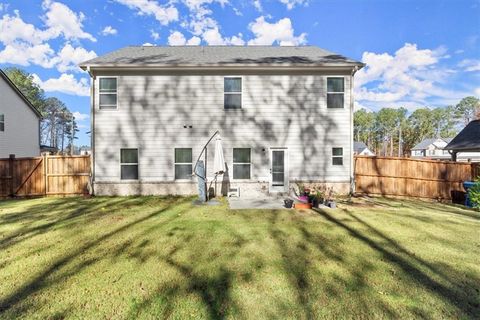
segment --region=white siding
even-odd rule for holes
[[[6,158],[11,154],[15,154],[16,157],[22,157],[37,156],[40,154],[39,141],[39,119],[31,109],[5,81],[1,76],[0,79],[0,114],[4,114],[5,120],[5,131],[0,131],[0,158]]]
[[[326,109],[326,74],[291,74],[287,75],[269,74],[259,75],[243,74],[243,108],[239,110],[223,110],[223,74],[169,75],[139,75],[125,74],[118,76],[118,110],[98,110],[98,75],[95,81],[95,180],[100,181],[119,181],[119,148],[139,148],[139,174],[142,181],[174,181],[174,147],[193,147],[194,163],[204,144],[215,130],[219,130],[222,137],[225,159],[230,169],[232,165],[232,147],[252,147],[252,181],[269,181],[269,147],[287,147],[289,152],[289,180],[333,181],[348,182],[350,178],[351,142],[350,76],[345,74],[345,109]],[[344,151],[344,166],[331,166],[331,147],[342,147]],[[213,165],[214,142],[209,149],[209,170]]]

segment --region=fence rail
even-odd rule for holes
[[[88,184],[90,176],[90,156],[52,156],[46,155],[41,157],[0,159],[0,197],[15,196],[25,197],[30,196],[57,195],[67,195],[84,194],[88,193]]]
[[[463,181],[471,180],[480,173],[480,168],[477,164],[446,161],[426,160],[413,159],[409,158],[355,156],[355,182],[356,192],[362,194],[381,195],[402,196],[437,199],[452,199],[455,193],[463,192]]]

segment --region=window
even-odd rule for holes
[[[99,109],[117,109],[117,78],[99,78]]]
[[[344,108],[344,77],[338,77],[336,78],[327,78],[327,108]]]
[[[343,165],[343,148],[332,148],[332,164],[335,165]]]
[[[6,131],[5,130],[5,121],[4,114],[0,114],[0,132]]]
[[[233,148],[233,179],[251,179],[251,148]]]
[[[242,77],[224,77],[224,109],[242,109]]]
[[[121,169],[121,180],[138,180],[138,149],[121,149],[121,159],[120,163]]]
[[[175,148],[175,180],[182,179],[192,179],[192,148]]]

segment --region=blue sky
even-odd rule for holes
[[[417,1],[267,0],[246,1],[214,0],[177,0],[165,1],[143,0],[58,0],[0,0],[0,68],[18,66],[34,74],[37,82],[45,89],[47,96],[55,96],[65,102],[71,111],[75,113],[81,129],[77,144],[88,144],[89,118],[88,76],[76,67],[77,63],[128,45],[315,45],[366,62],[368,67],[358,73],[356,79],[356,107],[377,110],[382,107],[407,107],[410,111],[423,106],[443,106],[454,104],[467,95],[480,96],[480,0]]]

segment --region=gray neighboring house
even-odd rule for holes
[[[288,192],[293,184],[301,181],[311,186],[324,185],[333,186],[338,193],[349,193],[353,179],[353,76],[365,64],[314,46],[290,47],[258,46],[213,46],[143,47],[130,46],[85,62],[80,65],[92,77],[91,100],[93,182],[95,194],[196,194],[198,185],[191,175],[192,169],[205,143],[215,131],[219,130],[222,140],[227,172],[219,182],[224,186],[240,187],[243,195],[263,193]],[[206,173],[210,181],[215,176],[210,162]],[[208,150],[208,159],[213,162],[214,148],[212,143]]]
[[[452,158],[450,146],[452,141],[458,138],[432,138],[430,139],[426,139],[421,142],[412,148],[411,153],[411,158],[421,158],[439,160],[451,160]],[[455,161],[465,162],[466,161],[480,161],[480,152],[471,152],[471,150],[465,150],[463,151],[458,151]]]
[[[421,158],[436,159],[443,160],[441,159],[447,160],[451,158],[450,153],[445,148],[452,138],[428,138],[423,140],[411,149],[411,158]]]
[[[8,158],[12,153],[17,157],[31,157],[40,155],[40,125],[41,115],[37,110],[13,83],[4,72],[0,69],[0,158]]]
[[[464,160],[475,162],[480,162],[480,119],[470,122],[456,137],[452,139],[446,147],[452,154],[452,160],[456,161],[460,161]]]
[[[371,156],[375,156],[375,153],[371,151],[365,143],[356,141],[354,143],[354,154],[356,155]]]

